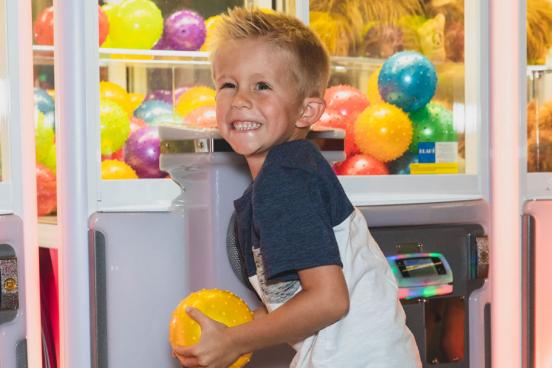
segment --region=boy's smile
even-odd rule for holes
[[[245,156],[253,173],[255,165],[259,170],[269,150],[275,145],[304,137],[308,123],[305,127],[300,121],[303,110],[303,99],[299,96],[298,85],[290,69],[294,67],[294,61],[291,55],[263,39],[246,39],[227,43],[219,48],[213,58],[213,73],[217,92],[216,99],[217,124],[221,134],[237,153]]]

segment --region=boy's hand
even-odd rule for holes
[[[197,367],[220,368],[225,368],[232,364],[240,355],[235,346],[234,347],[228,333],[229,327],[211,319],[197,309],[189,307],[186,311],[190,317],[196,321],[200,326],[201,330],[201,337],[199,343],[188,347],[175,347],[174,354],[183,367]]]

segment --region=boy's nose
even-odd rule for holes
[[[243,91],[238,91],[235,95],[232,101],[232,107],[238,109],[246,108],[250,108],[251,106],[251,102],[248,96],[247,97],[247,92]]]

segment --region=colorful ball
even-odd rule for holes
[[[138,106],[144,101],[145,97],[145,95],[141,93],[128,93],[129,105],[129,109],[132,114]]]
[[[105,160],[101,162],[101,178],[104,180],[109,180],[132,179],[137,179],[138,177],[136,173],[129,165],[124,162],[117,160]]]
[[[162,101],[168,103],[172,105],[173,103],[173,96],[172,91],[168,90],[160,89],[161,90],[156,90],[151,92],[145,97],[145,101],[153,100],[157,100]]]
[[[116,83],[105,81],[100,81],[100,99],[106,99],[111,101],[117,104],[122,108],[129,114],[132,114],[132,109],[127,91],[122,87]]]
[[[205,40],[206,34],[206,30],[204,18],[197,13],[191,10],[179,10],[172,14],[165,20],[164,35],[164,39],[174,46],[174,50],[183,50],[192,51],[199,50]]]
[[[205,40],[203,44],[200,49],[202,51],[208,51],[209,45],[210,47],[210,42],[212,42],[212,35],[216,27],[217,23],[218,22],[219,22],[222,17],[220,15],[216,15],[210,17],[205,20],[206,35]]]
[[[336,128],[345,130],[345,140],[344,144],[345,152],[346,156],[348,157],[360,152],[360,151],[354,140],[354,121],[348,117],[341,114],[334,110],[327,108],[324,112],[319,120],[313,127],[315,129],[319,127],[324,128]]]
[[[130,124],[130,132],[132,133],[137,130],[148,126],[143,120],[133,116],[131,119]]]
[[[413,132],[412,123],[405,112],[395,106],[384,103],[371,106],[364,110],[358,117],[355,123],[355,141],[362,153],[369,154],[379,161],[386,162],[393,160],[401,156],[407,149],[411,142]]]
[[[48,123],[43,113],[35,109],[35,140],[36,160],[38,163],[45,164],[50,153],[50,148],[54,145],[55,139],[55,135],[54,130],[52,125]]]
[[[134,131],[128,138],[124,148],[125,158],[125,162],[132,167],[140,178],[162,178],[167,176],[167,173],[159,170],[160,141],[157,128],[148,126]]]
[[[453,142],[457,141],[457,136],[453,124],[453,117],[452,112],[440,104],[436,103],[429,103],[423,108],[417,111],[410,113],[409,117],[413,124],[413,134],[412,141],[409,147],[409,152],[418,153],[418,142]]]
[[[54,45],[54,10],[53,6],[46,8],[42,10],[36,19],[33,26],[33,32],[35,43],[39,45]]]
[[[33,27],[33,33],[36,45],[54,45],[54,9],[52,5],[51,7],[45,8],[39,15],[35,21]],[[99,45],[102,45],[106,38],[109,32],[109,22],[106,15],[98,5],[99,29]]]
[[[114,102],[107,99],[100,99],[100,123],[101,151],[102,155],[109,155],[119,150],[124,144],[130,132],[130,121],[127,112]]]
[[[188,114],[184,120],[184,124],[188,125],[195,128],[208,128],[213,129],[217,128],[216,112],[216,108],[213,106],[203,106],[194,110]]]
[[[354,87],[349,85],[336,85],[338,86],[333,86],[327,89],[324,96],[327,108],[337,111],[341,114],[354,120],[358,114],[364,110],[369,104],[368,100],[364,94]]]
[[[173,109],[172,105],[166,102],[158,100],[145,100],[134,112],[134,116],[144,121],[149,124],[156,118],[163,115],[173,115]]]
[[[195,86],[191,87],[181,94],[177,101],[176,106],[176,111],[180,116],[185,117],[192,111],[199,107],[204,106],[215,106],[215,100],[216,92],[214,89],[204,86]]]
[[[437,76],[434,65],[424,56],[416,52],[410,51],[403,51],[395,54],[386,60],[382,66],[378,79],[378,85],[380,94],[385,101],[398,107],[407,112],[418,110],[428,103],[434,95],[437,84]]]
[[[160,10],[155,3],[149,0],[124,0],[116,6],[109,18],[110,22],[110,31],[109,35],[111,47],[118,48],[143,49],[151,49],[160,38],[163,32],[163,18]]]
[[[99,45],[102,45],[105,41],[109,33],[109,20],[107,14],[103,11],[102,7],[98,7],[99,31]]]
[[[43,89],[36,87],[38,88],[34,88],[34,103],[37,108],[41,112],[45,114],[49,112],[53,112],[55,109],[55,104],[54,100],[48,93],[48,92]]]
[[[176,125],[182,125],[183,123],[183,119],[177,114],[172,113],[168,113],[166,114],[162,114],[158,115],[147,121],[147,125],[152,126],[156,126],[162,124],[167,125],[165,124]]]
[[[38,216],[44,216],[52,213],[56,211],[57,203],[56,178],[55,173],[45,166],[37,163],[36,168],[37,199],[37,208]]]
[[[180,346],[189,346],[198,343],[201,337],[201,328],[198,323],[188,316],[186,309],[190,307],[196,308],[210,318],[229,327],[234,327],[248,322],[253,319],[253,314],[245,302],[236,295],[228,291],[216,289],[204,289],[190,294],[180,302],[173,312],[169,327],[169,339],[171,346],[175,347]],[[241,355],[229,368],[238,368],[243,366],[249,362],[252,353]]]
[[[384,102],[379,92],[378,85],[378,80],[381,67],[378,67],[370,76],[368,80],[367,93],[368,101],[372,104],[376,104]]]
[[[56,150],[56,145],[54,142],[54,144],[50,146],[47,156],[45,158],[44,162],[42,162],[45,166],[49,168],[52,172],[56,172],[57,163],[56,158],[57,157]]]
[[[386,165],[382,162],[377,160],[373,157],[369,155],[365,154],[357,154],[347,158],[345,161],[343,161],[334,165],[334,169],[337,175],[386,175],[390,173]]]

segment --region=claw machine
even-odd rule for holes
[[[41,340],[39,282],[38,269],[38,248],[36,244],[36,198],[34,154],[34,130],[32,102],[32,72],[31,35],[27,25],[26,15],[30,10],[30,2],[0,1],[0,8],[0,188],[0,366],[5,367],[41,366]]]
[[[254,307],[259,301],[242,280],[239,267],[233,267],[232,200],[239,196],[250,182],[243,160],[233,154],[217,134],[206,41],[219,13],[232,6],[257,6],[296,15],[321,37],[332,57],[332,74],[326,95],[327,112],[313,128],[313,135],[332,164],[353,204],[361,209],[390,262],[395,266],[409,325],[415,333],[425,366],[490,367],[491,351],[515,357],[519,347],[494,343],[495,315],[503,316],[503,305],[516,301],[515,294],[493,294],[492,284],[506,290],[517,278],[493,258],[500,253],[506,259],[517,243],[511,240],[497,246],[490,234],[516,235],[517,228],[504,226],[492,216],[502,210],[491,190],[493,174],[489,145],[496,116],[489,114],[499,102],[489,97],[502,87],[490,83],[489,74],[493,60],[489,55],[491,14],[506,12],[493,2],[471,0],[366,2],[360,1],[177,1],[127,0],[96,3],[55,0],[54,47],[58,200],[61,367],[176,366],[167,341],[169,315],[182,297],[199,288],[227,288]],[[294,352],[285,346],[254,353],[250,367],[279,367],[288,365]],[[318,129],[343,129],[345,136],[324,136]],[[503,329],[517,324],[501,317],[498,324]],[[425,275],[406,269],[426,269]],[[493,296],[504,298],[494,304]]]
[[[523,310],[524,363],[526,367],[549,367],[552,363],[552,335],[550,331],[552,324],[548,311],[552,305],[552,301],[547,284],[547,263],[552,256],[549,244],[549,226],[552,220],[551,180],[550,124],[548,124],[552,82],[551,75],[550,44],[547,39],[536,38],[543,31],[538,27],[551,27],[552,19],[546,15],[546,10],[551,9],[549,2],[527,1],[526,7],[527,21],[527,51],[524,65],[526,94],[524,114],[520,128],[520,145],[523,161],[525,190],[522,197],[523,203]]]

